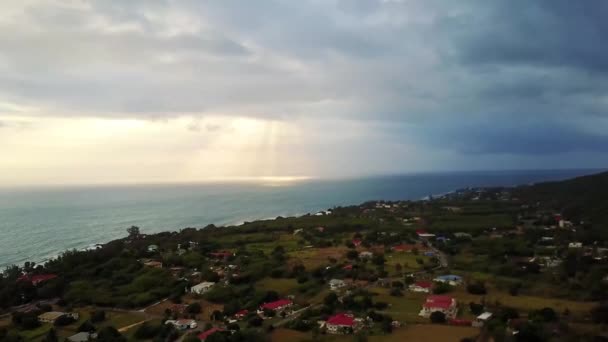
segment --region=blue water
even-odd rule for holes
[[[599,170],[562,170],[558,171],[523,171],[435,173],[389,176],[337,181],[307,181],[285,186],[273,186],[249,184],[215,184],[124,186],[0,189],[0,266],[45,260],[67,249],[80,248],[125,236],[127,226],[138,225],[145,234],[187,227],[202,227],[212,223],[218,225],[231,225],[251,220],[311,213],[339,205],[356,204],[369,200],[383,199],[388,200],[419,199],[429,195],[443,193],[468,186],[508,186],[548,180],[558,180],[595,172]]]

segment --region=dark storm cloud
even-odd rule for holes
[[[591,72],[608,72],[608,46],[605,41],[608,34],[608,2],[600,1],[577,1],[559,0],[517,1],[497,2],[495,7],[491,8],[486,15],[461,23],[464,27],[459,29],[463,37],[459,51],[464,62],[473,64],[530,65],[541,67],[562,67],[573,68]]]
[[[321,122],[328,118],[370,123],[381,122],[374,138],[469,154],[556,154],[577,151],[606,152],[606,121],[608,101],[608,3],[600,1],[442,1],[438,0],[404,1],[399,0],[257,1],[103,1],[82,2],[44,2],[28,4],[0,23],[0,99],[16,105],[33,106],[60,115],[154,118],[178,116],[185,113],[230,115],[297,121],[300,117]]]

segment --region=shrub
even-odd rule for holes
[[[446,321],[446,316],[443,312],[437,311],[433,311],[430,316],[430,320],[432,323],[441,324],[445,323]]]
[[[479,295],[483,295],[487,294],[487,291],[484,283],[479,281],[478,282],[472,283],[468,285],[467,286],[467,291],[472,294]]]
[[[188,313],[193,314],[200,314],[202,309],[200,303],[196,302],[193,303],[188,305],[186,310],[187,310]]]
[[[104,310],[96,310],[91,313],[91,317],[90,319],[92,323],[98,323],[104,321],[106,318],[106,314]]]

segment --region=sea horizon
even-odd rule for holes
[[[249,221],[271,219],[280,216],[299,216],[337,206],[354,205],[373,200],[416,200],[469,187],[512,186],[565,179],[604,171],[605,169],[545,169],[537,170],[451,171],[368,176],[357,178],[333,179],[307,179],[275,186],[259,182],[176,183],[46,186],[0,188],[0,232],[4,237],[0,242],[0,267],[32,261],[39,263],[44,262],[67,250],[82,249],[95,244],[101,244],[126,236],[126,228],[132,225],[139,226],[143,233],[156,233],[164,231],[175,231],[189,227],[201,228],[211,224],[219,226],[234,226]]]

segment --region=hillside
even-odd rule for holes
[[[518,187],[514,189],[514,195],[527,202],[539,202],[544,206],[552,208],[562,212],[566,217],[574,219],[590,219],[596,225],[603,225],[608,224],[608,172],[579,177],[563,181],[539,183],[534,185]]]

